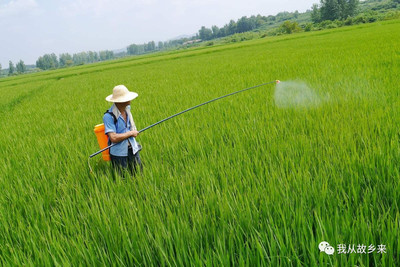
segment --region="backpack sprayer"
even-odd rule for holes
[[[94,130],[101,150],[100,150],[93,154],[89,156],[88,160],[90,171],[92,171],[89,160],[98,154],[102,153],[102,157],[104,161],[110,161],[109,149],[119,143],[114,143],[108,146],[108,137],[105,133],[105,128],[104,124],[99,124],[95,126]],[[175,114],[157,122],[146,127],[137,132],[141,133],[159,124],[184,113],[199,107],[215,101],[226,97],[259,87],[274,83],[280,83],[279,79],[274,81],[268,82],[244,89],[222,96],[208,101],[197,105]]]

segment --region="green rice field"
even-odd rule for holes
[[[267,38],[238,43],[147,55],[64,69],[0,79],[0,159],[0,264],[8,266],[204,266],[400,266],[400,21],[395,20],[370,24]],[[137,139],[143,147],[141,154],[145,172],[130,178],[113,178],[110,163],[102,161],[100,154],[89,161],[94,172],[89,171],[88,156],[99,149],[93,127],[102,122],[103,112],[111,106],[105,99],[115,85],[122,84],[139,95],[131,104],[136,126],[140,129],[187,108],[225,94],[278,79],[283,83],[268,85],[213,102],[141,133]],[[327,241],[335,250],[333,256],[320,251],[319,243]]]

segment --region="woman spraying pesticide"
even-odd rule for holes
[[[96,125],[95,130],[101,150],[89,156],[88,161],[89,167],[91,170],[89,160],[91,158],[103,152],[103,159],[107,161],[109,156],[106,150],[110,149],[112,163],[114,167],[118,166],[132,168],[134,173],[138,165],[142,171],[142,166],[139,155],[140,145],[136,143],[135,137],[140,133],[168,120],[192,110],[220,99],[273,83],[280,83],[279,79],[247,88],[222,96],[210,100],[187,109],[168,117],[137,131],[130,112],[129,105],[131,100],[137,97],[137,94],[128,90],[125,86],[122,85],[114,87],[113,94],[109,96],[105,99],[110,102],[114,102],[114,104],[105,114],[103,120],[105,124]],[[111,140],[112,144],[102,139],[104,130]],[[112,120],[112,116],[116,127],[113,127]],[[126,148],[130,144],[131,148],[128,148],[128,152],[126,152]],[[125,145],[120,146],[119,140]],[[113,148],[119,146],[118,150]]]
[[[127,169],[133,175],[138,169],[142,170],[142,164],[140,158],[139,152],[141,148],[135,139],[139,133],[136,128],[130,109],[130,102],[138,96],[138,94],[134,92],[130,92],[124,85],[118,85],[113,88],[113,94],[106,97],[106,101],[114,103],[104,114],[103,118],[105,134],[108,135],[109,143],[108,145],[115,144],[110,149],[110,157],[113,168],[117,170],[121,175],[122,170]]]

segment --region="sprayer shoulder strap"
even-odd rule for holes
[[[113,114],[115,113],[113,113],[108,110],[107,109],[105,113],[104,111],[104,114],[108,113],[109,114],[112,116],[114,121],[115,127],[117,127],[117,119],[115,115]],[[111,142],[109,138],[108,141],[108,145],[111,145]]]
[[[115,126],[117,123],[117,119],[115,115],[113,114],[115,113],[113,113],[108,110],[107,109],[105,113],[104,111],[104,114],[108,113],[109,114],[113,117],[114,122]]]

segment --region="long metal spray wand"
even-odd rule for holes
[[[173,115],[166,118],[155,123],[140,130],[139,129],[139,133],[143,132],[159,124],[177,116],[194,109],[207,104],[226,97],[243,92],[249,90],[263,86],[274,83],[278,83],[281,81],[277,80],[274,80],[276,81],[273,81],[261,84],[244,89],[225,95],[208,101],[197,105],[192,107]],[[104,148],[89,156],[89,158],[91,158],[112,147],[119,143],[114,143]]]

